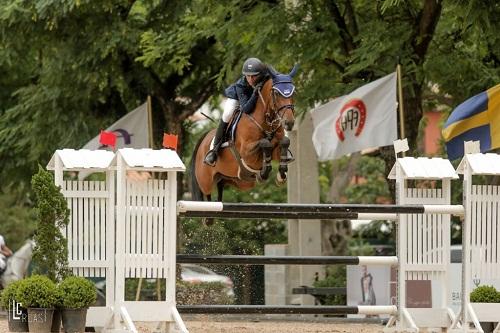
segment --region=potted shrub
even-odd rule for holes
[[[62,323],[65,332],[84,332],[87,312],[89,306],[95,302],[97,297],[97,291],[94,284],[90,281],[82,277],[71,276],[64,279],[58,286],[58,291],[61,296],[62,306],[61,312],[62,314]]]
[[[3,307],[8,313],[8,327],[10,332],[28,332],[28,321],[27,312],[26,308],[22,307],[16,298],[17,291],[22,280],[20,280],[12,283],[7,286],[3,291],[1,295],[1,303]]]
[[[470,295],[470,299],[471,305],[483,328],[484,332],[489,332],[493,331],[494,323],[499,321],[500,305],[500,292],[496,290],[493,286],[480,286],[476,288],[472,291]]]
[[[51,331],[53,313],[57,300],[57,288],[54,282],[49,279],[48,277],[39,275],[34,275],[21,281],[20,281],[15,297],[18,302],[28,309],[28,324],[30,332],[35,332],[42,333]]]
[[[60,188],[54,184],[53,175],[39,166],[39,172],[32,177],[32,188],[35,196],[36,218],[36,231],[34,236],[35,246],[33,252],[34,273],[46,275],[53,281],[57,283],[70,274],[69,273],[67,241],[61,231],[69,222],[69,211],[66,200],[61,192]]]

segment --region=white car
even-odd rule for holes
[[[232,280],[228,276],[220,275],[209,269],[205,267],[199,265],[193,264],[181,264],[181,279],[186,282],[194,283],[209,282],[219,282],[223,283],[226,287],[226,291],[228,296],[234,296],[233,284]]]

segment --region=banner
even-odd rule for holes
[[[107,132],[113,132],[117,135],[116,148],[117,149],[128,147],[129,148],[149,148],[148,114],[146,102],[134,110],[128,113],[110,126],[104,130]],[[100,134],[98,135],[81,148],[83,149],[96,150],[105,148],[99,141]]]
[[[480,141],[480,151],[484,153],[492,149],[500,147],[500,84],[467,100],[455,108],[447,120],[442,131],[443,137],[446,142],[446,148],[449,160],[453,160],[464,156],[464,141]]]
[[[312,140],[320,161],[332,160],[354,152],[369,148],[392,145],[397,136],[397,113],[396,84],[397,76],[395,72],[361,87],[349,94],[338,98],[311,111],[314,129]]]
[[[149,148],[149,137],[148,116],[147,103],[145,103],[128,113],[110,126],[104,130],[107,132],[113,132],[116,136],[116,149],[125,148]],[[102,149],[111,150],[111,147],[108,147],[100,143],[100,135],[98,135],[81,148],[92,150]],[[79,174],[79,179],[82,180],[90,174],[89,172],[81,171]]]

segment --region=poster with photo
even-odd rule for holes
[[[370,305],[387,305],[391,304],[390,299],[390,280],[391,272],[389,266],[377,266],[364,265],[360,266],[347,266],[347,306]],[[348,315],[352,318],[362,318],[366,315]],[[376,317],[386,318],[390,316],[387,315],[381,315]]]

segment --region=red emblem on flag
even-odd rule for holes
[[[366,119],[366,107],[364,103],[361,99],[353,99],[344,104],[336,121],[335,127],[336,133],[340,141],[345,141],[345,132],[355,130],[354,136],[359,136],[361,133],[364,127]]]

